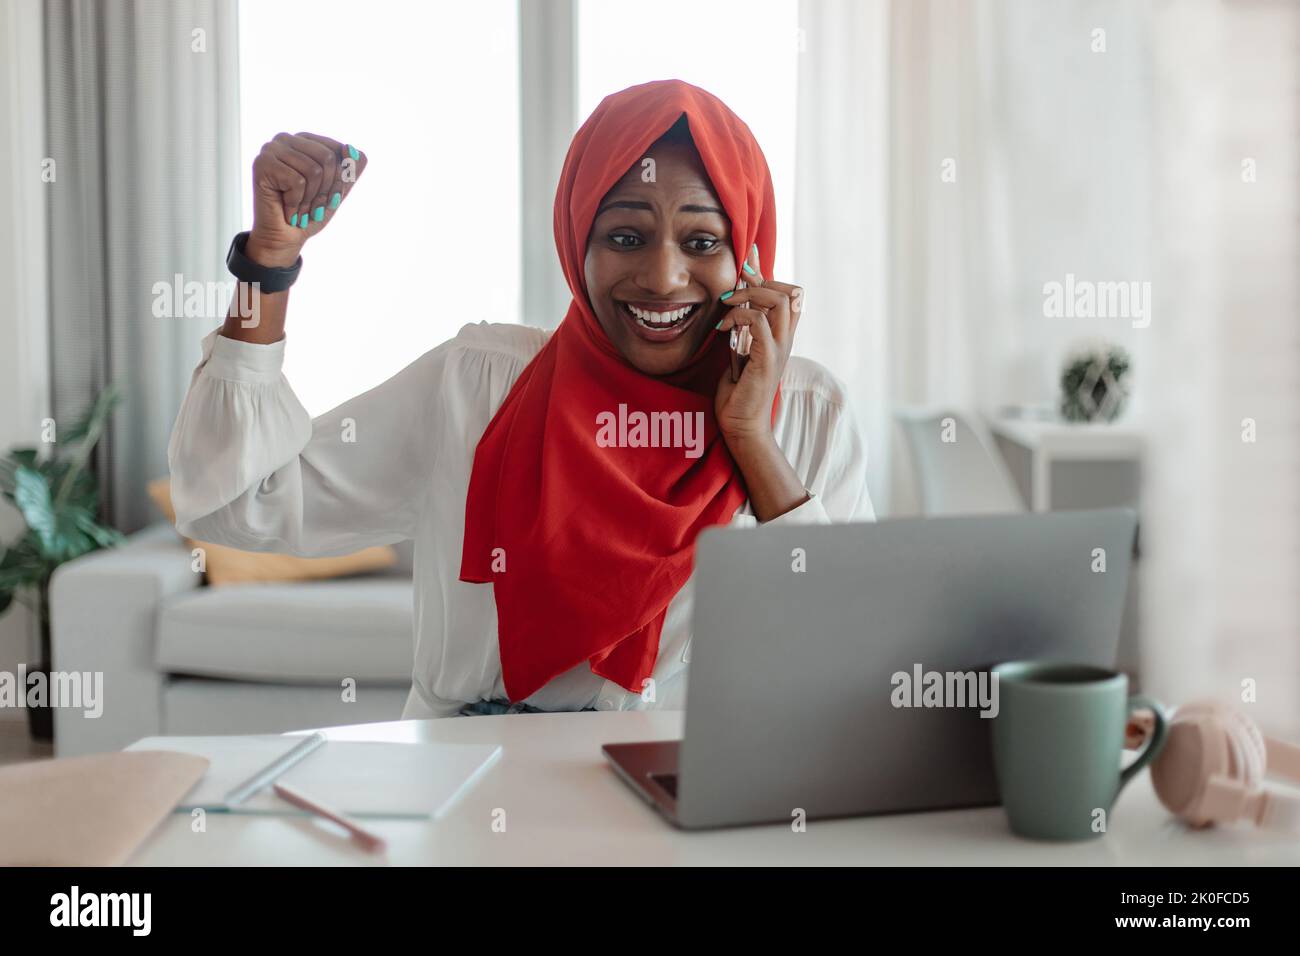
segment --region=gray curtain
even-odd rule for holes
[[[228,303],[205,307],[204,314],[180,318],[155,316],[155,282],[225,282],[224,254],[240,222],[237,0],[46,0],[47,156],[55,160],[55,182],[49,190],[50,371],[54,417],[62,425],[77,417],[109,381],[119,382],[126,395],[95,458],[107,520],[127,533],[159,519],[144,491],[147,481],[167,473],[166,444],[204,334],[221,321]]]
[[[521,164],[522,286],[522,322],[551,329],[560,322],[573,298],[557,259],[554,235],[554,204],[556,189],[571,139],[577,128],[577,0],[519,0],[520,98],[520,150],[526,161]]]

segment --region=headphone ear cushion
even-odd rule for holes
[[[1228,748],[1229,761],[1220,772],[1252,790],[1263,786],[1266,768],[1267,750],[1263,735],[1253,720],[1238,710],[1215,699],[1203,699],[1179,707],[1174,719],[1195,717],[1201,719],[1207,731],[1221,733]]]
[[[1171,722],[1163,749],[1150,767],[1153,786],[1160,801],[1170,812],[1196,826],[1205,826],[1215,821],[1203,814],[1201,807],[1206,781],[1212,773],[1226,773],[1230,762],[1227,741],[1223,732],[1216,727],[1216,719],[1201,710],[1180,708]]]

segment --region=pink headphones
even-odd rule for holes
[[[1300,783],[1300,746],[1265,737],[1251,718],[1216,701],[1204,700],[1183,705],[1174,712],[1162,750],[1149,766],[1157,797],[1170,812],[1198,828],[1247,818],[1259,826],[1300,832],[1300,795],[1286,794],[1265,786],[1266,772]],[[1154,716],[1147,710],[1131,714],[1125,731],[1125,747],[1137,749],[1154,728]]]

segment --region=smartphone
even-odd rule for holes
[[[730,373],[732,383],[738,382],[749,355],[752,342],[752,334],[747,326],[731,329],[730,338]],[[743,279],[739,281],[738,290],[746,288],[747,284]]]

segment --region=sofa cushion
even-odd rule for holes
[[[377,576],[325,581],[263,584],[224,588],[202,588],[172,597],[161,604],[158,620],[156,663],[163,672],[256,681],[339,685],[344,678],[409,686],[413,660],[413,585],[410,579]]]
[[[394,568],[399,559],[395,549],[387,545],[364,548],[346,555],[306,558],[286,553],[250,551],[184,537],[188,549],[201,549],[204,553],[206,583],[213,587],[275,582],[331,579]],[[146,490],[162,514],[174,525],[176,518],[171,498],[169,477],[164,476],[148,483]]]
[[[162,733],[169,735],[258,734],[401,719],[410,683],[400,687],[360,682],[355,701],[344,701],[334,687],[279,684],[174,676],[167,681],[162,694]]]

